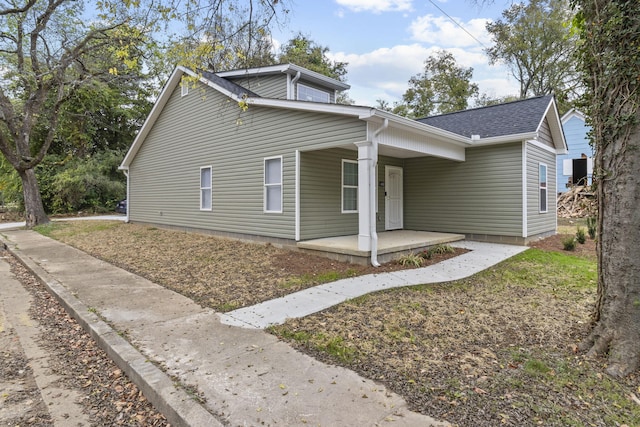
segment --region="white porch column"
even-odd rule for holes
[[[374,161],[373,145],[371,141],[362,141],[354,144],[358,147],[358,217],[359,221],[358,250],[363,251],[371,251],[371,204],[371,191],[370,189],[373,184],[370,171],[371,172]]]

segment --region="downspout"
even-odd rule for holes
[[[291,97],[290,99],[294,100],[297,98],[297,94],[295,89],[295,85],[300,78],[301,77],[301,73],[302,72],[298,71],[295,76],[291,81],[290,89],[291,93]]]
[[[377,136],[383,131],[388,128],[389,120],[385,118],[381,127],[375,131],[372,137],[372,155],[373,159],[370,174],[370,212],[371,218],[370,222],[371,254],[371,264],[375,267],[381,266],[377,259],[377,246],[378,242],[377,229],[377,200],[376,193],[377,187],[376,174],[378,159],[378,147]]]
[[[127,182],[126,185],[126,195],[127,199],[126,216],[125,222],[128,223],[130,222],[129,214],[130,198],[130,194],[129,187],[130,189],[129,181],[130,183],[129,176],[129,172],[128,167],[127,169],[123,169],[123,173],[125,174]]]

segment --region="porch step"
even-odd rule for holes
[[[449,243],[466,239],[464,235],[458,234],[404,230],[399,230],[378,233],[378,261],[382,263],[391,261],[411,251],[417,251],[440,244]],[[337,260],[363,264],[369,264],[371,252],[358,250],[358,235],[350,235],[302,241],[297,243],[298,248],[305,251],[311,251],[315,254]]]

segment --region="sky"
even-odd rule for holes
[[[424,71],[424,61],[439,50],[445,49],[453,54],[459,66],[472,67],[474,71],[472,81],[478,83],[481,92],[493,97],[519,94],[519,87],[505,66],[490,66],[484,49],[491,46],[491,39],[485,28],[487,21],[500,19],[502,11],[509,6],[511,0],[495,0],[491,5],[479,6],[472,0],[292,0],[291,11],[283,28],[276,28],[273,33],[275,45],[284,44],[300,32],[319,44],[329,48],[328,58],[335,61],[348,62],[347,83],[351,85],[348,95],[358,105],[376,106],[378,99],[385,100],[391,105],[402,98],[411,77]],[[461,26],[456,25],[451,18]]]

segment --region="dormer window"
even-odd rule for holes
[[[326,103],[330,103],[330,93],[314,88],[301,84],[297,84],[297,100],[308,101]]]

